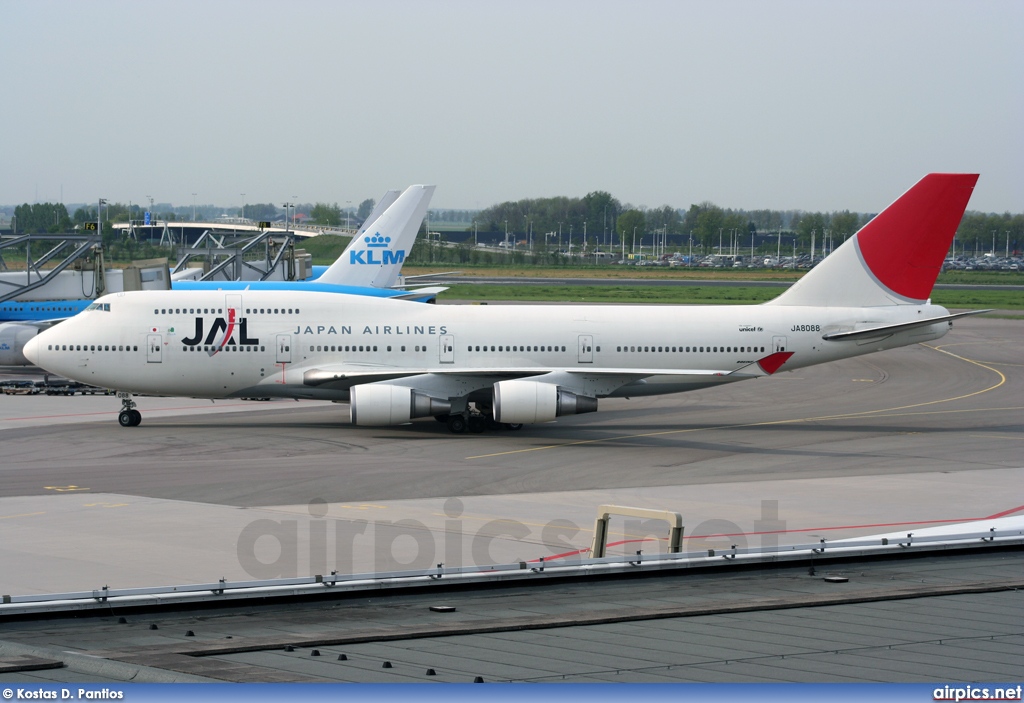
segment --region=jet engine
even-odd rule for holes
[[[451,407],[449,400],[435,398],[407,387],[385,384],[367,384],[352,387],[350,393],[350,415],[352,424],[362,426],[376,426],[402,424],[414,418],[449,414]]]
[[[549,422],[560,416],[596,412],[598,403],[596,398],[576,394],[559,388],[554,384],[525,380],[511,380],[494,383],[494,400],[493,404],[495,421],[505,423],[523,424]]]
[[[24,355],[23,350],[26,343],[40,332],[38,326],[9,322],[0,324],[0,366],[22,366],[31,365]]]

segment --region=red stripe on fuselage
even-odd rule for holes
[[[236,321],[236,309],[232,308],[228,308],[228,315],[227,326],[224,335],[219,344],[216,344],[214,350],[209,353],[211,357],[223,349],[224,346],[232,337]]]
[[[762,370],[769,375],[774,374],[795,352],[777,352],[758,360],[757,363]]]

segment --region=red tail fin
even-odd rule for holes
[[[925,177],[857,233],[858,245],[865,262],[876,278],[891,291],[908,298],[922,300],[928,298],[977,181],[978,174],[930,174]]]

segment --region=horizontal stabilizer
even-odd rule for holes
[[[946,321],[951,321],[958,318],[980,314],[993,311],[990,309],[985,309],[951,314],[943,316],[930,318],[904,323],[885,325],[862,329],[822,334],[822,339],[829,341],[870,337],[882,334],[889,334]]]
[[[387,296],[391,299],[420,301],[426,299],[434,298],[440,293],[449,289],[445,286],[436,286],[432,287],[426,287],[404,291],[392,296]]]
[[[463,271],[448,271],[446,272],[442,272],[419,274],[404,276],[404,281],[407,283],[411,281],[416,281],[424,279],[429,279],[450,276],[462,275]]]

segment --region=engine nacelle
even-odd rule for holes
[[[415,418],[447,414],[451,409],[450,401],[434,398],[407,387],[385,384],[367,384],[352,387],[350,393],[350,416],[352,424],[362,426],[378,426],[402,424]]]
[[[549,422],[560,416],[596,412],[598,403],[596,398],[579,395],[559,388],[554,384],[525,380],[511,380],[494,383],[494,418],[497,422],[523,424]]]
[[[39,328],[33,325],[29,325],[9,322],[0,324],[0,366],[21,366],[32,365],[23,354],[25,344],[39,333]]]

